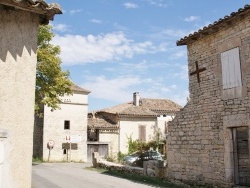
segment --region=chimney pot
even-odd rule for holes
[[[135,92],[134,94],[133,92],[133,105],[137,106],[141,105],[139,104],[140,100],[140,93],[139,92]]]

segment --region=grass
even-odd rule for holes
[[[58,161],[50,161],[44,160],[38,157],[33,157],[32,160],[33,163],[70,163],[70,162],[66,160]],[[71,160],[71,163],[84,163],[82,160],[78,161]]]
[[[41,158],[37,157],[33,158],[32,157],[32,162],[35,163],[42,163],[43,161]]]
[[[89,167],[85,168],[85,169],[97,171],[100,173],[108,175],[125,179],[130,180],[134,182],[141,183],[146,185],[150,185],[155,187],[170,188],[180,188],[184,186],[177,185],[166,181],[166,180],[154,177],[150,177],[142,175],[136,174],[126,174],[119,171],[109,170],[104,169],[100,168],[96,168]]]

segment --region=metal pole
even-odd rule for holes
[[[70,161],[68,162],[71,162],[71,138],[70,141]]]
[[[48,161],[50,161],[50,157],[51,147],[49,145],[49,150]]]

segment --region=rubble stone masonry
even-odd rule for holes
[[[200,73],[200,83],[198,83],[196,74],[189,77],[189,82],[190,100],[187,104],[176,116],[169,126],[168,149],[168,170],[167,175],[170,179],[179,180],[185,183],[199,185],[209,185],[223,187],[229,187],[234,185],[234,167],[233,154],[232,128],[244,126],[250,128],[249,114],[250,110],[250,29],[250,14],[243,17],[239,16],[229,22],[225,22],[221,28],[216,32],[201,38],[192,42],[187,45],[188,51],[188,69],[190,73],[196,71],[196,60],[200,68],[206,68],[206,70]],[[236,88],[223,90],[222,85],[222,76],[221,53],[236,47],[239,47],[241,67],[242,85]]]

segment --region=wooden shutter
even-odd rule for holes
[[[144,125],[140,125],[139,128],[139,140],[142,141],[146,141],[146,126]]]
[[[239,49],[238,47],[221,53],[222,71],[222,77],[223,89],[227,89],[235,87],[240,86],[242,85],[241,76],[240,60],[239,55]]]

